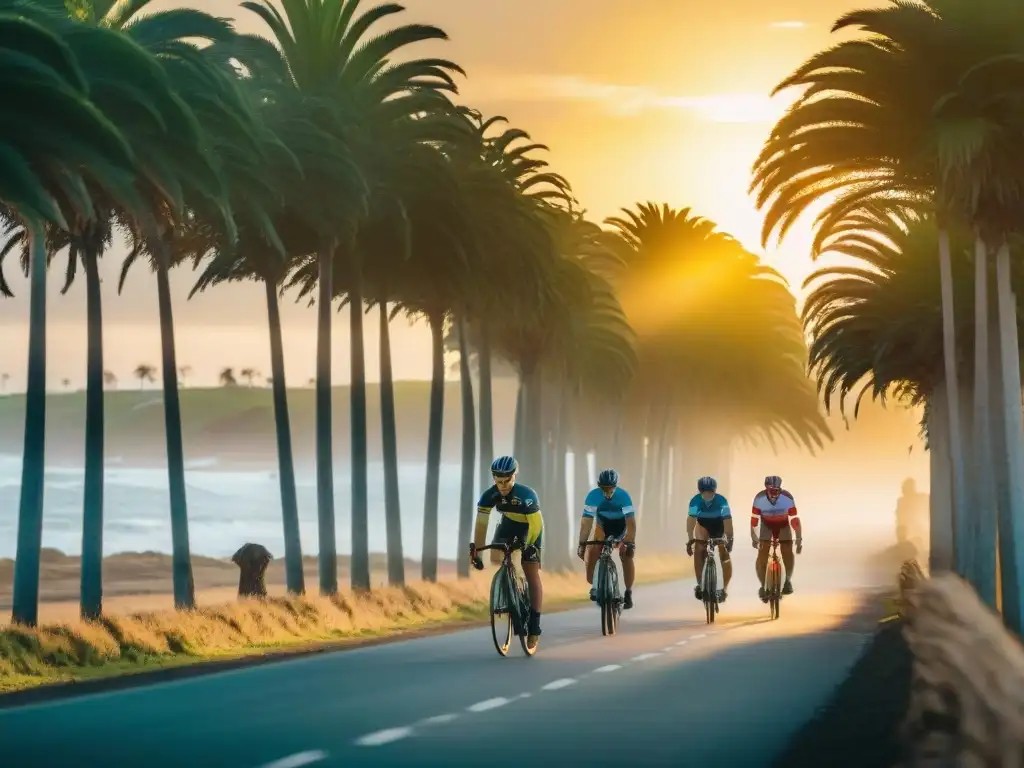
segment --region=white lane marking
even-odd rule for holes
[[[542,686],[542,690],[557,690],[574,684],[577,682],[575,679],[567,678],[556,680]]]
[[[467,711],[474,712],[481,712],[490,710],[510,703],[509,699],[502,697],[497,697],[473,704],[467,708]]]
[[[530,698],[532,694],[528,692],[525,692],[520,694],[517,698],[517,699],[521,699]]]
[[[664,653],[670,652],[674,650],[676,646],[667,646],[663,648],[661,652]]]
[[[641,661],[657,657],[657,656],[661,655],[661,652],[653,652],[641,654],[632,658],[631,661]]]
[[[700,634],[692,635],[690,639],[695,640],[702,639],[706,637],[707,637],[707,635],[702,633]]]
[[[427,726],[447,723],[456,719],[459,715],[450,713],[431,717],[425,719],[420,721],[415,725],[419,726]]]
[[[413,735],[413,728],[408,726],[403,727],[386,729],[369,734],[358,739],[354,742],[358,746],[378,746],[390,743],[407,737]]]
[[[595,669],[594,672],[597,673],[604,673],[614,671],[620,669],[622,665],[614,664],[610,664]]]
[[[676,646],[681,646],[685,645],[689,642],[686,638],[675,643]]]
[[[315,762],[321,761],[327,758],[327,753],[321,750],[311,750],[293,754],[277,760],[265,764],[259,768],[300,768]]]

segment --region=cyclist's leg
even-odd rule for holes
[[[708,538],[708,531],[699,519],[695,527],[693,535],[694,539],[694,555],[693,557],[696,581],[695,592],[695,597],[702,600],[701,581],[706,554],[706,542]]]
[[[541,513],[537,512],[528,516],[530,522],[523,524],[526,545],[522,554],[522,565],[525,577],[529,585],[531,602],[531,612],[528,630],[528,635],[535,640],[541,633],[540,621],[543,604],[543,589],[541,577],[540,555],[543,544],[543,518]]]
[[[600,547],[597,545],[592,545],[587,548],[585,555],[586,570],[588,583],[591,583],[590,596],[591,600],[596,600],[596,586],[593,582],[596,565],[600,555]],[[596,516],[593,534],[593,540],[603,541],[606,537],[602,518]]]
[[[509,543],[517,532],[516,528],[517,524],[502,516],[499,520],[490,544]],[[500,565],[504,554],[501,550],[490,550],[490,560],[493,565]]]
[[[772,536],[771,530],[762,520],[759,530],[759,543],[758,552],[755,565],[758,581],[760,585],[759,592],[759,596],[765,600],[765,578],[770,549],[770,543]]]
[[[791,582],[795,561],[794,552],[793,531],[791,525],[787,525],[780,529],[778,537],[780,542],[781,557],[785,568],[785,581],[783,587],[783,594],[791,594],[793,590]]]
[[[724,545],[719,545],[718,550],[723,572],[723,598],[728,589],[732,576],[733,569],[731,561],[731,555]]]
[[[620,562],[622,566],[624,592],[623,597],[625,610],[633,607],[632,594],[632,588],[635,577],[635,568],[631,551],[627,553],[627,549],[619,548]],[[603,522],[607,536],[621,538],[626,534],[627,524],[624,518],[604,520]]]

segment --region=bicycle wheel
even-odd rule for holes
[[[715,622],[715,614],[717,613],[716,566],[710,546],[707,552],[707,559],[705,563],[703,586],[702,585],[703,597],[706,613],[706,623],[711,624]]]
[[[766,579],[766,586],[769,596],[770,619],[775,620],[779,618],[781,597],[781,568],[777,558],[773,558],[770,563],[768,579]]]
[[[520,623],[522,630],[519,634],[519,638],[522,649],[525,655],[532,658],[537,648],[530,649],[528,642],[528,628],[531,606],[529,586],[524,577],[520,577],[519,585],[520,589],[517,593],[517,597],[519,601]]]
[[[501,656],[506,656],[510,648],[513,630],[512,604],[507,593],[507,580],[504,568],[499,568],[495,573],[492,581],[490,593],[490,619],[494,644],[496,649]]]
[[[603,569],[603,587],[600,593],[601,598],[602,630],[603,634],[607,636],[616,634],[617,628],[617,576],[614,563],[608,558]]]

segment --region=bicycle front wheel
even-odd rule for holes
[[[703,598],[706,614],[706,623],[711,624],[715,622],[715,617],[718,606],[716,586],[717,581],[716,574],[716,566],[713,554],[709,546],[708,550],[704,573],[705,577],[702,586]]]
[[[778,560],[772,560],[769,567],[769,574],[767,582],[771,584],[768,588],[770,614],[771,620],[777,620],[780,614],[781,592],[781,567]]]
[[[521,646],[525,655],[532,657],[536,650],[536,646],[532,649],[528,645],[529,625],[529,620],[531,608],[531,600],[530,596],[529,585],[524,578],[521,584],[521,589],[518,593],[521,620],[520,624],[522,631],[518,633]]]
[[[501,656],[506,657],[510,648],[513,631],[512,612],[513,607],[507,591],[505,568],[499,568],[495,573],[492,581],[490,595],[490,620],[494,644],[496,649]]]
[[[605,636],[614,635],[617,630],[617,576],[614,563],[609,558],[605,563],[603,570],[603,588],[599,593],[601,597],[602,631]]]

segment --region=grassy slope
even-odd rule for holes
[[[489,569],[467,580],[443,581],[435,584],[413,583],[404,588],[385,588],[362,594],[344,592],[332,599],[318,597],[249,599],[185,613],[172,610],[108,617],[97,623],[79,622],[46,626],[33,630],[17,627],[0,630],[0,691],[8,692],[61,682],[85,681],[200,663],[242,658],[262,659],[269,653],[308,651],[330,645],[351,645],[377,637],[447,625],[452,626],[486,619],[491,573]],[[544,580],[547,613],[586,599],[585,583],[580,573],[546,573]],[[638,567],[638,584],[679,578],[688,564],[676,557],[643,557]]]

